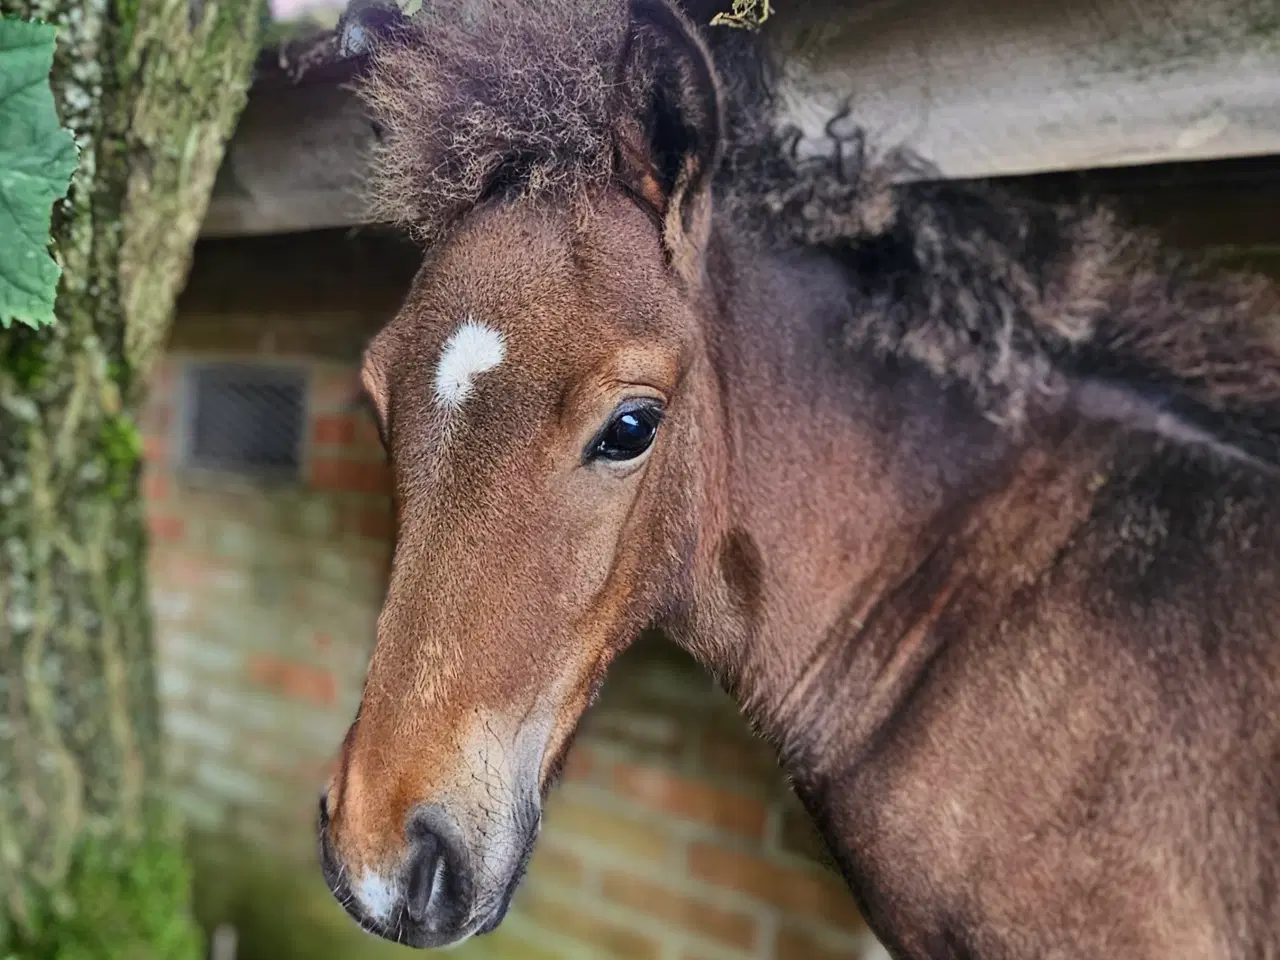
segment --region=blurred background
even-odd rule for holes
[[[247,108],[227,153],[143,420],[152,592],[173,791],[190,827],[198,911],[218,959],[407,957],[406,952],[361,933],[326,892],[315,858],[316,794],[355,710],[387,575],[393,531],[384,458],[371,421],[358,400],[357,364],[365,341],[394,313],[418,264],[418,251],[401,236],[362,222],[354,193],[369,129],[346,89],[347,68],[308,65],[312,42],[336,24],[342,5],[308,0],[271,0],[271,23]],[[1280,20],[1273,0],[1059,4],[928,2],[866,3],[838,36],[796,3],[777,0],[777,36],[793,47],[793,117],[811,130],[825,113],[812,106],[823,90],[855,90],[854,112],[889,142],[910,141],[953,177],[994,177],[1046,196],[1101,195],[1175,244],[1280,276],[1280,121],[1276,105]],[[531,874],[500,931],[464,945],[454,956],[559,960],[821,960],[876,957],[878,950],[765,745],[697,666],[661,637],[647,637],[615,667],[552,797]]]

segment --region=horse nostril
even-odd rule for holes
[[[406,896],[406,910],[411,919],[416,923],[432,930],[436,925],[431,922],[435,908],[442,895],[445,881],[446,861],[445,846],[437,834],[418,830],[413,840]]]

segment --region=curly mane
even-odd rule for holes
[[[794,135],[775,124],[773,73],[764,44],[736,30],[704,30],[724,87],[728,137],[716,183],[716,207],[762,243],[826,249],[848,266],[853,319],[846,335],[850,346],[918,362],[943,380],[964,385],[987,416],[1016,430],[1066,383],[1124,384],[1145,406],[1142,416],[1157,423],[1178,422],[1164,433],[1207,442],[1240,457],[1280,467],[1280,295],[1263,278],[1220,272],[1162,248],[1153,233],[1124,228],[1102,207],[1048,205],[987,185],[922,182],[898,186],[903,168],[924,168],[918,159],[899,152],[873,160],[859,131],[838,132],[843,116],[829,125],[829,149],[800,157]],[[361,92],[383,132],[370,191],[376,214],[435,241],[472,207],[498,190],[576,196],[611,179],[616,165],[615,121],[634,92],[622,89],[617,76],[631,13],[627,0],[444,0],[428,6],[414,24],[377,50]]]
[[[431,241],[495,189],[516,185],[525,192],[575,191],[607,181],[614,169],[612,119],[617,108],[616,62],[628,28],[628,5],[611,0],[464,0],[429,4],[412,23],[376,48],[360,93],[382,131],[367,192],[375,216],[404,226]]]
[[[1280,467],[1280,290],[1263,276],[1227,271],[1163,246],[1154,231],[1129,228],[1101,204],[1047,204],[992,185],[928,182],[896,186],[894,174],[922,164],[904,153],[871,162],[860,130],[841,136],[828,127],[831,150],[801,159],[779,139],[744,162],[739,173],[754,189],[744,198],[754,220],[769,222],[771,237],[829,250],[848,266],[854,289],[854,319],[846,333],[849,345],[919,362],[941,380],[964,385],[988,417],[1016,431],[1038,407],[1053,407],[1058,394],[1081,384],[1128,388],[1127,410],[1113,412],[1175,439],[1211,446],[1232,457]]]

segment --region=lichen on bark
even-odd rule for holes
[[[242,107],[256,48],[261,0],[0,0],[0,15],[44,20],[60,28],[51,81],[62,122],[77,136],[82,158],[67,198],[54,210],[54,247],[62,269],[53,325],[36,330],[16,325],[0,334],[0,784],[0,957],[197,956],[194,939],[139,921],[137,937],[115,928],[106,940],[85,941],[104,898],[167,897],[161,908],[189,918],[176,835],[161,807],[161,729],[155,684],[135,420],[157,350],[163,341],[227,138]],[[74,947],[49,939],[59,927],[80,931]],[[147,906],[129,901],[112,915],[141,916]]]

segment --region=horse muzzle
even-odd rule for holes
[[[417,948],[437,948],[461,943],[473,935],[490,932],[502,922],[531,854],[540,816],[513,816],[512,828],[520,822],[531,824],[531,829],[497,831],[497,835],[517,840],[518,848],[486,849],[468,841],[457,820],[438,804],[422,805],[411,813],[404,827],[405,844],[395,864],[381,869],[351,866],[342,859],[334,841],[326,794],[320,798],[318,824],[321,868],[331,893],[363,930],[396,943]]]

